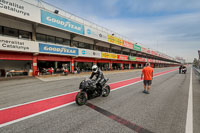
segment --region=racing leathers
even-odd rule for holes
[[[99,68],[98,71],[96,73],[94,72],[93,71],[90,77],[91,80],[94,76],[96,77],[95,82],[96,85],[98,90],[102,91],[103,83],[105,80],[103,73]]]

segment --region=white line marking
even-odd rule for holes
[[[10,125],[20,121],[25,120],[29,118],[31,118],[45,113],[58,109],[63,107],[68,106],[75,103],[76,102],[70,102],[72,103],[68,103],[54,108],[44,111],[31,115],[21,118],[20,118],[16,120],[11,121],[0,125],[0,128],[2,128],[2,127]]]
[[[3,108],[0,109],[0,111],[3,110],[15,107],[28,104],[40,101],[45,100],[52,98],[53,98],[65,95],[70,94],[77,92],[80,92],[78,91],[73,91],[75,92],[71,92],[63,94],[50,97],[37,100],[29,102],[23,103],[24,104],[19,104],[7,107]]]
[[[189,89],[188,104],[187,112],[186,123],[186,128],[185,133],[193,133],[193,95],[192,80],[192,68],[191,68],[190,83]]]
[[[58,109],[64,107],[68,106],[75,103],[76,102],[71,102],[66,104],[53,108],[37,113],[36,113],[32,115],[27,116],[22,118],[20,118],[16,120],[11,121],[0,125],[0,128],[13,124],[17,122],[21,122],[20,121],[28,119],[42,114]],[[23,105],[30,103],[31,103],[47,99],[56,97],[68,94],[69,94],[71,93],[68,93],[64,94],[52,97],[47,98],[34,101],[22,104],[20,104],[12,106],[5,108],[0,109],[0,110],[7,109],[9,108],[18,106]],[[131,84],[130,84],[120,87],[117,88],[110,91],[114,91],[128,86],[142,82],[144,80],[140,80],[140,81],[135,82]],[[164,75],[174,72],[176,71],[171,71],[173,72],[170,72],[160,75],[154,77],[154,78]],[[79,91],[74,91],[77,92]],[[70,92],[73,93],[75,92]]]

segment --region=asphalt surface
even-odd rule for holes
[[[99,97],[88,102],[104,110],[104,112],[108,112],[120,117],[149,131],[157,133],[184,133],[185,131],[187,108],[190,79],[190,70],[189,68],[186,74],[178,74],[178,70],[158,77],[154,78],[150,94],[146,94],[142,93],[143,90],[143,86],[142,82],[125,87],[111,92],[109,96],[105,98]],[[0,128],[0,133],[10,133],[14,132],[25,133],[58,133],[101,133],[131,133],[135,131],[125,126],[123,123],[117,122],[107,116],[103,113],[97,111],[87,106],[77,106],[76,103],[68,106],[52,111]],[[0,82],[1,85],[0,90],[0,108],[2,108],[18,104],[22,104],[28,102],[53,96],[76,91],[80,82],[85,78],[79,77],[77,78],[45,82],[38,79],[28,79],[8,81],[4,81]],[[193,112],[194,118],[193,122],[194,128],[194,133],[198,133],[200,130],[200,103],[200,83],[193,72]],[[130,72],[105,75],[110,78],[109,83],[111,83],[140,76],[141,71],[134,71]],[[172,69],[174,68],[163,68],[161,69],[155,69],[155,73]]]

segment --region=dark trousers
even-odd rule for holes
[[[179,69],[179,74],[183,73],[182,72],[182,69]]]

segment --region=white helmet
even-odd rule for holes
[[[98,69],[97,65],[93,65],[92,67],[92,71],[95,73],[97,73]]]

